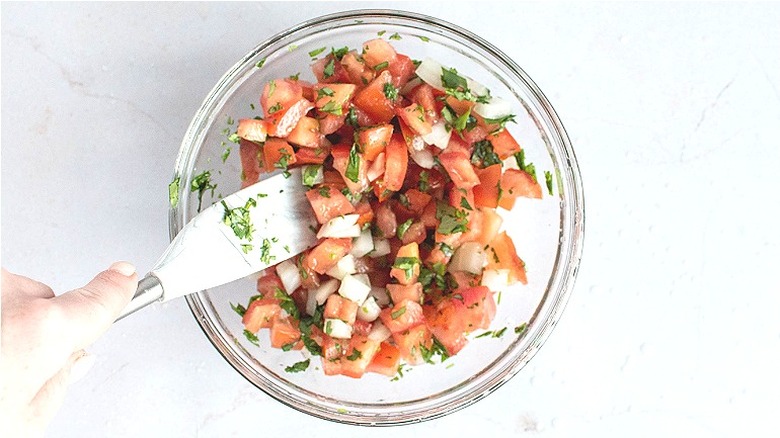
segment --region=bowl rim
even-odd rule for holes
[[[549,101],[536,84],[513,60],[492,44],[464,28],[440,19],[419,13],[393,9],[355,9],[311,18],[276,34],[259,43],[226,72],[208,94],[196,112],[184,136],[175,165],[175,176],[184,174],[196,158],[194,146],[210,120],[213,108],[224,96],[232,83],[250,60],[278,42],[308,28],[336,20],[360,20],[368,17],[409,20],[433,27],[432,32],[448,32],[467,39],[509,70],[514,77],[525,85],[536,100],[540,111],[553,130],[547,134],[554,136],[547,144],[548,149],[551,142],[559,146],[563,154],[559,157],[561,174],[557,179],[559,194],[566,193],[571,202],[561,201],[559,243],[552,273],[532,320],[552,297],[547,320],[541,321],[530,344],[506,366],[493,368],[485,377],[485,381],[469,390],[468,397],[450,398],[447,403],[434,403],[435,410],[426,411],[412,410],[388,419],[324,408],[308,402],[296,402],[286,391],[260,386],[243,371],[235,356],[223,345],[217,342],[220,335],[207,316],[209,312],[197,293],[185,297],[188,305],[201,330],[226,361],[251,384],[276,400],[299,411],[319,418],[344,424],[382,426],[410,424],[438,418],[467,407],[489,395],[517,374],[533,357],[549,336],[560,318],[572,292],[581,259],[584,240],[584,197],[580,172],[570,139],[560,119]],[[180,229],[178,208],[169,209],[169,233],[172,240]],[[459,384],[443,392],[447,394],[458,390]],[[421,400],[404,402],[414,404]],[[550,297],[553,288],[556,294]]]

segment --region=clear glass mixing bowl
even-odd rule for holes
[[[534,163],[540,178],[544,170],[552,171],[555,195],[536,200],[520,198],[514,210],[504,215],[504,223],[528,269],[528,285],[518,285],[503,292],[492,328],[509,327],[504,337],[475,339],[445,364],[416,366],[396,382],[383,375],[367,374],[361,379],[323,375],[315,357],[308,372],[291,374],[283,368],[302,359],[300,352],[271,349],[267,335],[261,336],[259,348],[246,340],[240,318],[231,310],[230,303],[244,302],[255,293],[255,278],[246,278],[221,287],[188,296],[187,301],[205,334],[227,361],[252,384],[281,402],[315,416],[339,422],[368,425],[396,425],[441,417],[483,398],[520,371],[546,340],[563,310],[572,289],[581,254],[583,238],[583,192],[575,155],[567,135],[551,104],[523,70],[493,45],[464,29],[432,17],[407,12],[386,10],[360,10],[325,16],[302,23],[261,43],[226,73],[205,100],[195,116],[182,143],[174,172],[181,177],[181,201],[170,213],[170,232],[173,237],[197,212],[197,194],[187,190],[193,177],[208,169],[217,187],[213,197],[206,191],[204,205],[239,189],[241,170],[237,147],[223,163],[222,156],[226,146],[238,146],[226,141],[226,132],[236,127],[228,122],[259,115],[259,95],[264,82],[300,72],[300,79],[313,81],[308,52],[323,47],[358,47],[384,30],[386,38],[396,32],[402,39],[391,41],[398,51],[419,60],[428,56],[486,85],[493,94],[511,101],[518,122],[506,127],[523,146],[527,160]],[[511,329],[526,321],[528,330],[518,335]]]

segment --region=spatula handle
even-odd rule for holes
[[[129,304],[123,310],[117,319],[117,321],[142,308],[156,301],[159,301],[163,296],[163,288],[159,280],[154,275],[148,275],[140,280],[138,286],[137,290]]]

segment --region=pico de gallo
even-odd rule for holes
[[[474,331],[489,329],[496,313],[497,295],[510,284],[527,282],[525,265],[509,235],[502,228],[502,218],[497,209],[512,210],[518,197],[542,198],[542,190],[532,164],[526,163],[521,146],[505,127],[514,120],[510,105],[474,80],[429,58],[419,62],[395,50],[389,41],[380,37],[365,42],[359,49],[322,47],[309,53],[316,82],[303,81],[298,75],[270,80],[258,96],[263,116],[239,120],[234,136],[239,144],[244,187],[257,182],[263,173],[302,167],[302,183],[308,187],[306,195],[318,222],[316,246],[263,272],[257,281],[257,292],[246,305],[232,305],[242,317],[246,336],[256,344],[260,330],[267,329],[272,347],[288,350],[305,350],[308,358],[286,368],[288,372],[304,371],[318,356],[323,373],[358,378],[367,372],[395,376],[403,365],[415,365],[458,354]],[[506,328],[480,334],[499,337]],[[552,176],[544,172],[550,193]]]

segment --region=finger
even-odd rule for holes
[[[66,293],[52,299],[68,326],[62,328],[66,331],[62,339],[67,339],[72,345],[72,350],[82,349],[91,344],[104,332],[110,327],[124,307],[128,304],[137,288],[137,277],[134,266],[126,262],[117,262],[107,270],[99,274],[89,283],[83,287]]]
[[[34,397],[30,403],[28,412],[27,425],[32,431],[43,433],[46,425],[50,423],[53,417],[62,405],[68,386],[83,376],[94,363],[94,357],[81,350],[72,354],[62,369],[47,381]]]
[[[3,294],[3,300],[10,299],[15,299],[10,295],[14,295],[21,293],[28,296],[42,298],[50,298],[54,296],[52,289],[48,286],[44,284],[24,276],[18,275],[10,272],[3,268],[2,269],[2,290],[16,293],[14,294]]]

